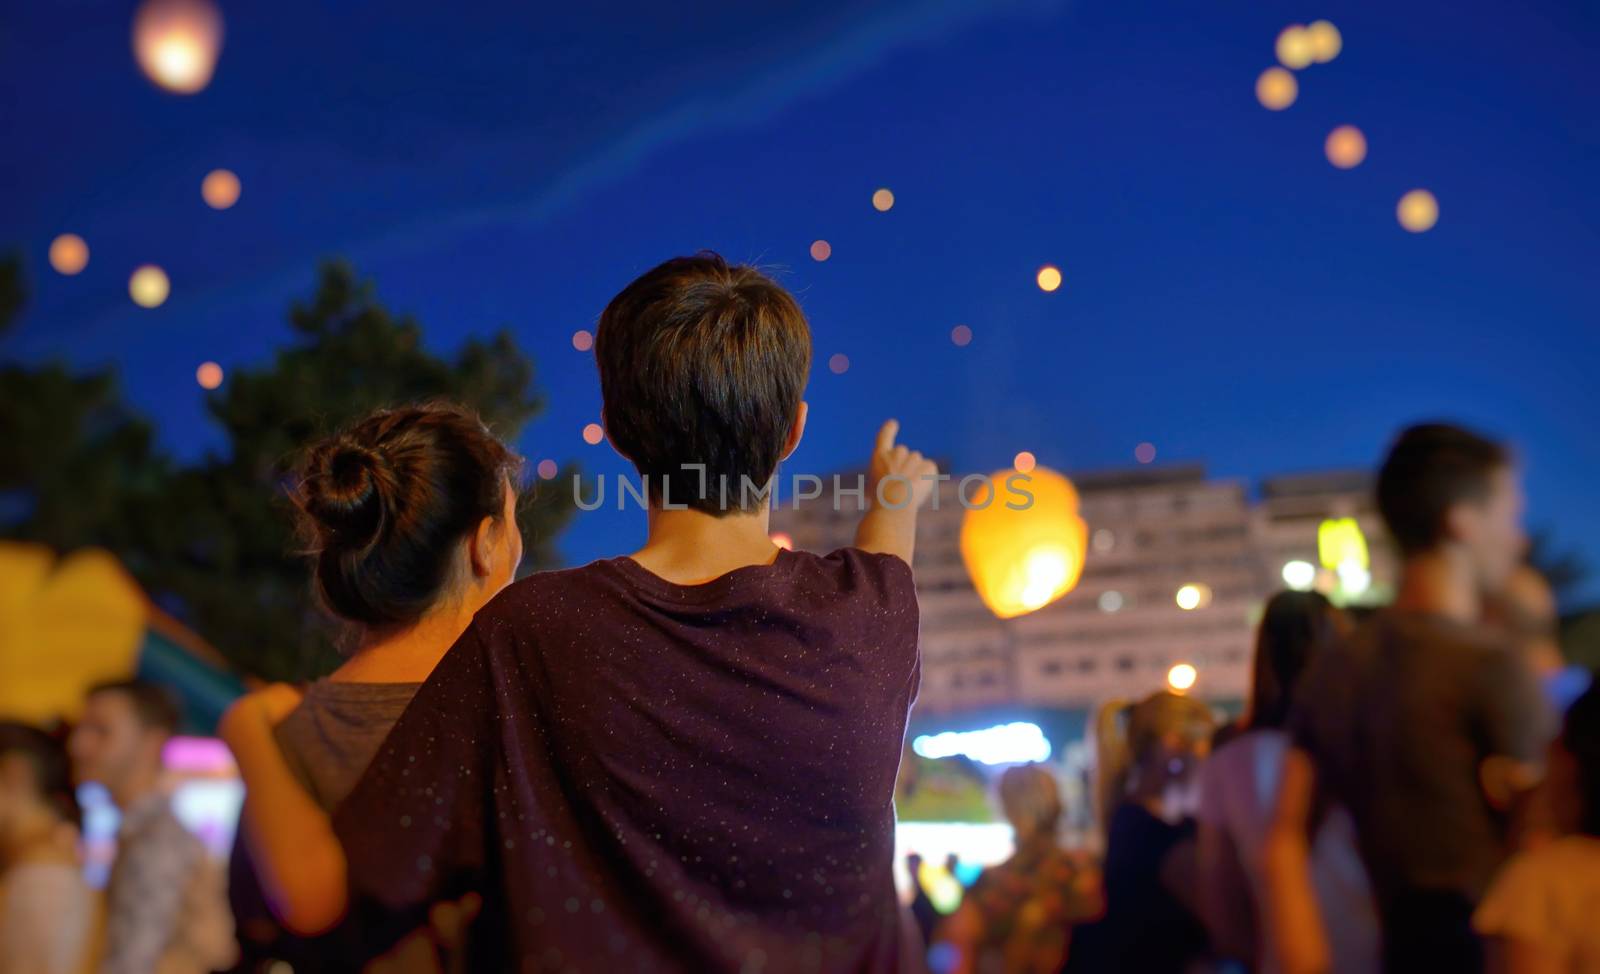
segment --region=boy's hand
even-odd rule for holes
[[[919,453],[895,442],[899,429],[898,419],[888,419],[880,428],[869,468],[868,489],[872,507],[880,507],[880,486],[882,482],[881,506],[887,509],[907,509],[915,511],[927,501],[936,485],[937,465]],[[897,478],[883,483],[889,477]]]

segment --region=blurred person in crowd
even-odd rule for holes
[[[1206,956],[1207,938],[1198,903],[1197,828],[1193,815],[1197,773],[1206,758],[1216,722],[1211,710],[1198,700],[1162,690],[1136,703],[1110,702],[1100,709],[1094,726],[1097,806],[1107,834],[1104,867],[1105,917],[1080,929],[1068,957],[1068,971],[1182,972]]]
[[[1555,596],[1547,581],[1537,569],[1525,563],[1517,566],[1502,586],[1485,604],[1485,620],[1503,630],[1526,655],[1530,665],[1541,680],[1548,680],[1566,668],[1558,640],[1559,613]]]
[[[1318,592],[1283,591],[1268,601],[1257,633],[1249,711],[1239,730],[1212,754],[1201,773],[1201,797],[1198,811],[1201,901],[1214,955],[1246,971],[1276,971],[1275,955],[1263,942],[1268,932],[1262,919],[1268,907],[1262,863],[1263,842],[1272,816],[1289,740],[1285,730],[1300,678],[1311,659],[1349,631],[1345,616]],[[1334,971],[1347,972],[1375,971],[1378,963],[1377,923],[1367,877],[1354,843],[1353,824],[1344,808],[1330,807],[1316,826],[1311,865],[1321,916],[1329,931]]]
[[[1379,911],[1385,971],[1482,970],[1483,946],[1471,927],[1472,910],[1507,853],[1507,804],[1537,783],[1552,719],[1527,655],[1496,628],[1482,624],[1487,597],[1502,589],[1523,557],[1522,494],[1511,457],[1505,447],[1459,427],[1435,424],[1407,428],[1393,444],[1378,476],[1376,503],[1404,560],[1395,603],[1312,660],[1289,721],[1293,748],[1287,757],[1266,853],[1274,934],[1284,970],[1293,973],[1328,970],[1331,954],[1310,878],[1309,838],[1320,807],[1338,803],[1351,811]]]
[[[178,822],[162,784],[163,748],[181,723],[178,705],[165,688],[142,679],[102,684],[89,690],[82,717],[68,740],[76,780],[101,784],[121,814],[116,855],[105,892],[106,924],[101,974],[185,974],[209,971],[232,964],[236,951],[223,874],[199,840]]]
[[[301,536],[312,563],[314,589],[325,610],[348,627],[349,659],[302,692],[282,684],[261,689],[239,701],[223,720],[222,733],[237,757],[246,786],[243,838],[273,911],[292,929],[315,934],[343,911],[344,892],[343,858],[309,840],[295,814],[319,817],[327,833],[327,817],[348,794],[415,693],[481,607],[513,579],[523,551],[515,511],[519,459],[472,414],[459,406],[434,403],[378,411],[308,449],[299,467],[294,495]],[[234,894],[235,909],[260,950],[308,968],[319,960],[318,945],[281,937],[264,918],[251,915],[246,882]]]
[[[942,916],[924,887],[921,876],[924,859],[919,853],[911,852],[905,858],[905,866],[910,878],[913,895],[909,909],[920,933],[924,944],[931,944],[935,928]]]
[[[1492,942],[1493,969],[1511,974],[1593,974],[1600,971],[1600,688],[1592,684],[1567,713],[1563,733],[1552,749],[1548,784],[1559,838],[1513,856],[1500,871],[1474,915],[1474,927]]]
[[[65,749],[59,741],[37,728],[0,721],[0,974],[78,974],[87,967],[98,903],[83,876],[78,851],[80,815]]]
[[[1009,768],[1001,777],[999,791],[1002,808],[1014,831],[1015,853],[1003,863],[984,870],[964,896],[961,906],[938,930],[937,939],[950,947],[943,974],[1055,974],[1066,960],[1073,926],[1100,917],[1104,907],[1098,870],[1082,855],[1069,852],[1058,843],[1057,829],[1063,807],[1054,775],[1037,764]]]

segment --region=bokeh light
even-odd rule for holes
[[[819,239],[814,241],[810,246],[810,255],[815,261],[820,262],[828,260],[831,255],[831,245],[827,240]]]
[[[1309,30],[1304,25],[1294,24],[1284,29],[1279,35],[1275,44],[1275,52],[1278,60],[1284,67],[1294,70],[1300,70],[1312,63],[1314,54],[1313,39]]]
[[[170,292],[170,282],[168,276],[160,267],[153,265],[143,265],[136,269],[130,277],[128,288],[132,300],[141,307],[150,308],[158,307],[166,301]]]
[[[1318,20],[1309,25],[1305,32],[1309,45],[1312,58],[1315,63],[1327,63],[1336,58],[1342,50],[1342,36],[1334,24],[1326,20]]]
[[[874,208],[881,212],[886,212],[893,207],[895,200],[894,194],[888,188],[879,188],[873,193],[871,201]]]
[[[587,352],[591,350],[593,346],[593,334],[587,330],[580,329],[573,334],[571,341],[573,347],[578,351],[583,352]]]
[[[135,57],[140,67],[153,82],[170,91],[182,94],[194,94],[204,89],[211,80],[223,41],[223,22],[219,9],[209,0],[146,0],[135,13],[132,36]]]
[[[585,442],[590,445],[598,445],[604,438],[604,432],[602,427],[597,423],[590,423],[584,426],[582,433],[582,437]]]
[[[48,260],[54,270],[63,275],[70,276],[78,274],[85,269],[89,259],[89,252],[86,242],[78,235],[71,233],[65,233],[56,237],[49,246]]]
[[[1274,66],[1263,71],[1256,83],[1256,95],[1260,103],[1269,110],[1280,111],[1290,107],[1296,100],[1298,93],[1298,84],[1293,74],[1281,67]]]
[[[773,544],[779,548],[786,550],[793,550],[794,546],[793,538],[789,534],[782,532],[773,532],[770,537]]]
[[[547,458],[540,461],[537,466],[536,471],[539,477],[544,480],[551,480],[555,478],[558,472],[558,464],[552,459]]]
[[[1097,604],[1101,611],[1110,614],[1119,611],[1126,603],[1120,592],[1113,590],[1107,590],[1098,597]]]
[[[224,377],[223,369],[218,363],[211,361],[205,361],[196,369],[196,381],[203,389],[211,390],[217,389],[222,384]]]
[[[236,204],[241,194],[241,183],[236,174],[226,169],[216,169],[207,174],[203,179],[201,189],[202,197],[208,206],[218,210],[228,209]]]
[[[971,343],[973,336],[972,329],[966,325],[962,324],[954,327],[950,334],[951,341],[958,347],[965,347]]]
[[[1013,465],[1014,469],[1021,473],[1030,473],[1036,467],[1036,458],[1030,451],[1021,451],[1014,456]]]
[[[1325,153],[1330,163],[1339,169],[1351,169],[1361,164],[1367,156],[1367,142],[1362,132],[1353,125],[1341,125],[1330,132],[1325,143]]]
[[[1191,583],[1180,586],[1175,595],[1175,601],[1179,608],[1188,611],[1204,607],[1210,603],[1212,594],[1208,586],[1198,583]]]
[[[1438,202],[1432,193],[1424,189],[1414,189],[1403,195],[1397,206],[1397,219],[1402,227],[1411,233],[1420,233],[1428,231],[1436,225],[1439,215]]]
[[[835,374],[844,374],[849,368],[850,364],[848,356],[842,353],[836,353],[830,357],[828,364],[829,369]]]
[[[1190,663],[1177,663],[1170,668],[1167,674],[1167,683],[1172,690],[1179,693],[1185,692],[1194,686],[1198,676],[1197,669]]]
[[[1149,464],[1156,458],[1156,448],[1151,442],[1142,442],[1135,447],[1134,454],[1136,461],[1142,464]]]
[[[1311,589],[1316,579],[1316,567],[1306,560],[1292,560],[1285,563],[1282,569],[1281,574],[1284,584],[1291,589],[1298,591],[1306,591]]]
[[[1092,547],[1097,552],[1107,552],[1115,548],[1115,534],[1110,529],[1102,528],[1094,530],[1092,537]]]
[[[1039,288],[1046,292],[1054,292],[1061,286],[1063,278],[1060,270],[1053,265],[1043,265],[1036,274],[1036,281]]]

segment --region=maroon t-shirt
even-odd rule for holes
[[[891,875],[894,821],[892,797],[908,711],[919,683],[918,610],[910,568],[898,558],[844,549],[827,556],[783,551],[772,565],[742,568],[701,586],[675,586],[624,557],[531,576],[511,586],[487,606],[424,684],[335,820],[350,863],[353,929],[369,950],[414,925],[428,903],[478,890],[485,905],[470,939],[473,970],[775,972],[894,971],[915,961],[904,942]]]

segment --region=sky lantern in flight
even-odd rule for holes
[[[221,13],[211,0],[145,0],[135,13],[132,36],[134,53],[139,66],[152,81],[166,90],[181,94],[194,94],[204,89],[211,80],[223,42],[223,23]]]
[[[967,571],[981,600],[998,618],[1010,618],[1033,612],[1061,598],[1075,587],[1080,578],[1086,550],[1087,527],[1079,512],[1079,497],[1067,477],[1037,465],[1026,475],[1012,468],[993,474],[989,480],[970,490],[963,488],[966,509],[960,535],[960,548]]]

